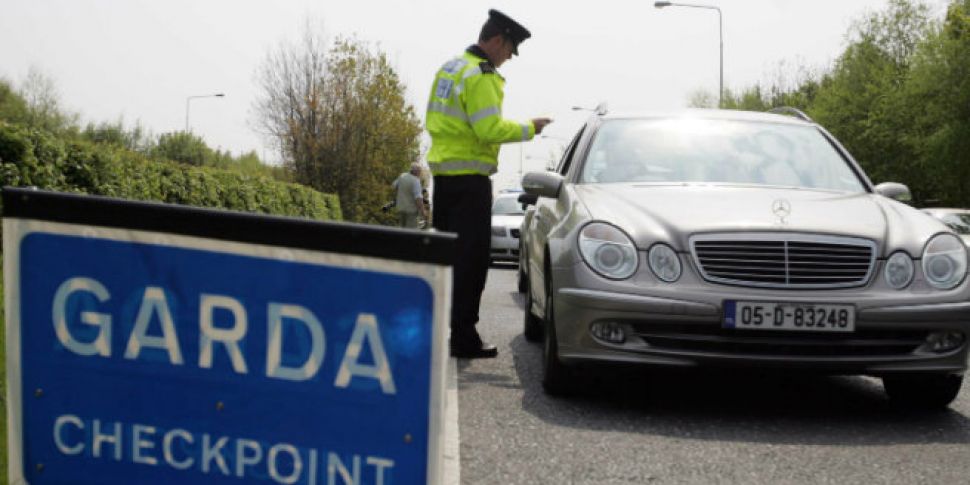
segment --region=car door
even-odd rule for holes
[[[528,259],[528,276],[535,304],[541,309],[545,304],[545,271],[547,254],[545,250],[548,243],[550,233],[560,222],[565,214],[563,206],[560,200],[541,196],[537,201],[534,212],[529,222]],[[566,149],[555,171],[566,178],[574,159],[580,155],[578,148],[586,130],[585,126],[580,129]],[[569,182],[564,181],[564,186]]]

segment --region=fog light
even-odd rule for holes
[[[958,348],[965,342],[965,336],[962,332],[954,331],[941,331],[937,332],[932,332],[926,339],[925,348],[933,352],[941,353],[953,350]]]
[[[619,323],[610,321],[599,321],[593,323],[591,327],[591,332],[594,337],[612,343],[623,343],[625,340],[625,333],[623,328]]]

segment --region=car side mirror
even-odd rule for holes
[[[536,204],[538,198],[535,194],[524,193],[519,195],[517,200],[522,206],[524,211],[530,205]]]
[[[522,178],[522,187],[526,193],[539,197],[544,197],[557,198],[563,184],[564,179],[560,174],[551,172],[529,172]]]
[[[903,184],[894,182],[885,182],[879,184],[874,187],[876,193],[888,198],[903,202],[911,202],[912,200],[911,192],[907,186]]]

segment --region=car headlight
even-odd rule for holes
[[[579,233],[579,246],[581,255],[587,264],[595,271],[606,277],[614,279],[624,279],[630,277],[637,269],[637,251],[632,241],[624,232],[612,225],[594,222],[585,226]]]
[[[899,251],[891,255],[887,261],[884,273],[887,283],[893,288],[899,290],[908,286],[913,278],[915,267],[911,258],[905,252]]]
[[[944,290],[953,288],[963,281],[967,270],[967,248],[959,238],[952,234],[939,234],[931,239],[924,250],[922,260],[923,273],[927,280],[933,287]]]
[[[648,253],[648,261],[651,271],[660,279],[666,282],[675,282],[681,275],[682,269],[679,257],[673,249],[665,244],[657,244],[651,247]]]
[[[498,236],[503,237],[507,235],[506,227],[502,226],[492,226],[491,230],[491,234],[494,236]]]

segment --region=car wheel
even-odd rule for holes
[[[531,288],[526,284],[526,299],[524,315],[524,322],[523,333],[526,340],[530,342],[537,342],[542,339],[543,331],[542,327],[543,323],[542,319],[534,315],[531,310],[533,301]]]
[[[545,314],[544,323],[543,372],[543,388],[547,394],[555,396],[562,396],[570,394],[572,390],[571,376],[568,369],[563,365],[559,359],[557,338],[555,328],[553,305],[552,287],[551,283],[547,283]]]
[[[952,402],[959,393],[963,380],[963,375],[947,374],[930,374],[928,375],[890,376],[882,377],[884,388],[893,404],[906,408],[924,410],[942,410]]]

